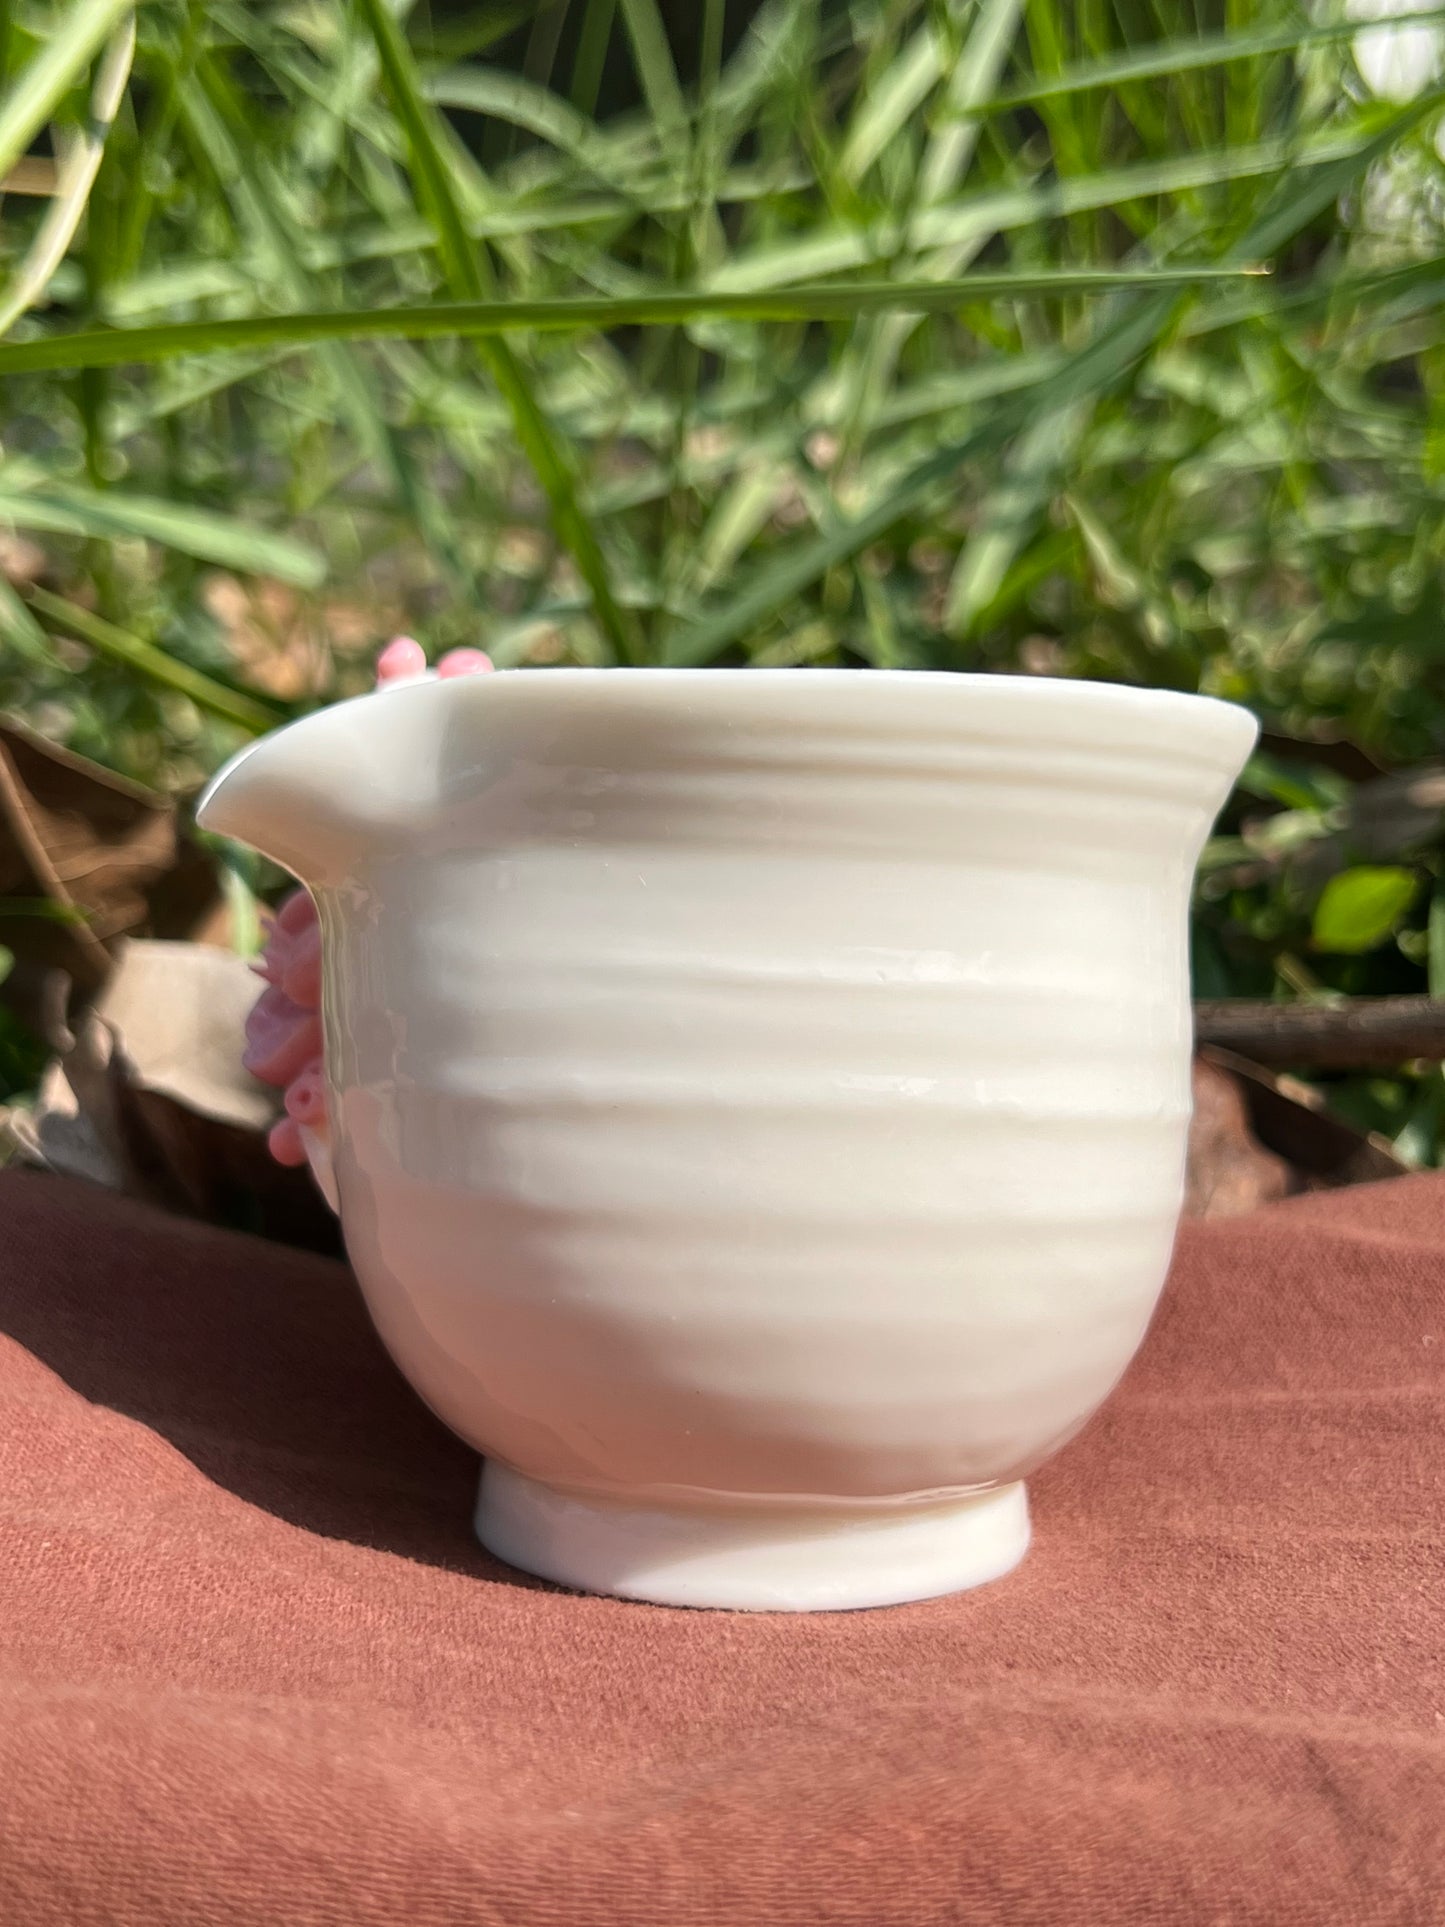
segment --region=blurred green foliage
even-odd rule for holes
[[[0,522],[12,528],[0,590],[0,701],[73,748],[165,788],[189,789],[250,729],[364,685],[374,644],[409,627],[436,649],[476,643],[503,663],[642,661],[931,667],[1109,678],[1214,692],[1254,706],[1268,734],[1205,859],[1195,927],[1201,993],[1312,997],[1445,988],[1445,799],[1410,802],[1397,775],[1445,754],[1440,588],[1445,549],[1445,198],[1439,17],[1406,42],[1364,38],[1335,9],[1273,0],[772,0],[748,10],[703,0],[667,19],[653,0],[437,9],[365,0],[20,1],[0,36],[0,155],[56,160],[59,197],[5,200],[4,269],[25,310],[0,344]],[[215,323],[328,309],[362,322],[393,305],[568,299],[600,303],[589,327],[472,336],[206,347]],[[1354,1081],[1340,1098],[1426,1160],[1437,1155],[1440,1077]],[[1065,271],[1262,264],[1270,277],[1083,294],[1056,281]],[[942,313],[880,310],[863,285],[953,283],[984,272],[1029,277],[1026,291],[958,288]],[[838,297],[828,318],[758,318],[747,300],[824,282]],[[75,236],[37,284],[41,226],[71,180]],[[87,367],[71,336],[131,329],[123,365]],[[684,289],[733,307],[639,326],[650,304]],[[99,149],[96,104],[120,75],[119,107]],[[180,325],[195,353],[162,360],[159,328]],[[53,368],[23,373],[22,349],[51,342]]]

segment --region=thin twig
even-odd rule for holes
[[[1229,1050],[1256,1063],[1272,1067],[1353,1070],[1396,1068],[1413,1060],[1445,1061],[1445,1001],[1421,995],[1378,998],[1356,998],[1340,1004],[1282,1003],[1246,1000],[1200,1001],[1194,1007],[1196,1042]]]

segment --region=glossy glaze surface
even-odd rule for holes
[[[202,807],[205,824],[254,843],[313,886],[322,912],[327,1063],[337,1192],[349,1250],[380,1332],[415,1387],[459,1433],[532,1482],[579,1499],[657,1509],[861,1509],[933,1503],[1018,1479],[1088,1419],[1135,1351],[1161,1287],[1179,1206],[1188,1109],[1187,894],[1199,846],[1254,737],[1244,712],[1196,698],[1026,679],[825,672],[547,671],[420,685],[336,707],[262,742],[225,771]]]

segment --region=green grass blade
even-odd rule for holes
[[[0,635],[16,653],[33,666],[48,666],[54,658],[45,632],[7,577],[0,573]]]
[[[989,356],[961,369],[942,372],[896,387],[879,405],[874,416],[874,427],[887,427],[922,420],[1013,391],[1032,387],[1057,371],[1064,359],[1062,351],[1050,350],[1045,352]],[[831,400],[819,412],[819,420],[835,424],[840,417],[839,406]]]
[[[60,21],[44,47],[23,69],[0,106],[0,179],[7,174],[45,125],[123,14],[131,10],[135,0],[82,0]]]
[[[667,660],[687,664],[704,663],[745,637],[833,567],[878,540],[968,462],[1000,448],[1033,420],[1054,414],[1118,381],[1146,352],[1167,325],[1175,303],[1172,295],[1159,294],[1138,301],[1132,313],[1102,324],[1096,336],[1032,393],[1010,398],[952,444],[924,458],[862,513],[794,546],[791,551],[762,566],[733,600],[668,639]]]
[[[523,77],[476,66],[447,69],[425,81],[425,98],[434,104],[483,114],[531,133],[585,167],[600,174],[614,144],[601,140],[593,123],[554,92]]]
[[[1141,46],[1119,55],[1073,64],[1052,75],[1038,77],[996,93],[982,105],[981,112],[995,113],[1065,95],[1182,74],[1356,36],[1367,30],[1372,22],[1359,18],[1317,22],[1268,31],[1187,37]],[[1445,7],[1438,7],[1379,17],[1380,23],[1394,29],[1423,21],[1445,22]]]
[[[931,25],[925,25],[915,35],[868,90],[855,109],[837,165],[842,178],[856,185],[898,134],[919,111],[941,74],[941,52],[937,35]]]
[[[1058,482],[1074,460],[1088,420],[1087,402],[1075,400],[1031,423],[1007,453],[1002,472],[964,546],[951,579],[943,622],[948,634],[964,640],[974,633],[980,617],[994,602],[1013,563],[1055,493]]]
[[[105,539],[140,537],[227,569],[267,575],[305,589],[317,589],[325,579],[327,565],[322,554],[293,538],[250,527],[230,517],[181,504],[118,490],[96,490],[43,478],[28,465],[0,467],[0,521],[15,527]]]
[[[135,19],[125,18],[98,65],[86,127],[66,143],[60,142],[62,157],[57,175],[55,196],[34,238],[0,296],[0,336],[7,332],[20,315],[39,302],[68,250],[87,207],[104,154],[106,142],[129,76],[135,47]]]
[[[940,126],[932,133],[919,175],[919,199],[926,204],[941,199],[965,173],[974,152],[979,132],[979,109],[996,84],[1015,38],[1024,0],[983,0],[949,83]]]
[[[374,41],[393,107],[406,135],[418,202],[436,232],[445,276],[459,299],[482,300],[491,292],[493,281],[486,255],[469,238],[452,184],[448,161],[425,101],[412,58],[395,17],[383,0],[359,0],[359,8]]]
[[[585,11],[581,33],[575,56],[570,86],[571,104],[581,113],[590,117],[595,111],[615,14],[616,0],[589,0]]]
[[[153,644],[48,591],[37,588],[29,592],[28,605],[64,633],[82,641],[101,654],[132,669],[147,680],[185,696],[202,709],[253,734],[262,734],[287,720],[285,714],[264,701],[230,689],[187,664],[179,662]]]
[[[374,310],[327,310],[207,320],[51,336],[20,343],[0,343],[0,374],[150,363],[185,355],[376,338],[413,339],[497,336],[519,331],[579,332],[716,319],[768,321],[843,320],[880,312],[950,313],[990,298],[1047,299],[1150,287],[1181,288],[1260,274],[1255,266],[1231,268],[1077,269],[982,272],[949,282],[851,283],[739,292],[680,292],[618,297],[439,303]]]
[[[825,226],[802,237],[739,251],[708,283],[719,290],[761,289],[879,265],[896,257],[901,244],[914,254],[971,244],[1003,232],[1035,229],[1053,219],[1252,178],[1315,168],[1338,160],[1345,164],[1379,150],[1380,114],[1372,109],[1355,126],[1304,144],[1280,138],[1237,149],[1220,148],[1134,162],[1129,165],[1022,186],[989,186],[917,209],[902,232],[898,222]],[[1393,122],[1387,143],[1409,124],[1405,117]],[[1405,115],[1419,118],[1414,104]]]
[[[950,588],[945,621],[951,635],[968,636],[985,612],[1062,476],[1076,460],[1088,419],[1088,409],[1079,399],[1039,413],[1008,453],[1001,484],[962,552]],[[1355,151],[1287,177],[1274,191],[1231,251],[1234,259],[1254,259],[1283,246],[1350,187],[1377,154],[1384,151],[1427,110],[1414,104],[1387,119],[1372,138]]]
[[[545,200],[527,200],[467,213],[466,232],[474,242],[543,242],[578,230],[587,235],[635,218],[641,209],[630,189],[628,196],[595,192]],[[256,263],[243,254],[237,261],[192,260],[142,273],[110,293],[106,310],[117,319],[132,318],[187,303],[242,298],[252,291],[256,278]],[[357,269],[369,263],[405,263],[406,258],[436,251],[436,229],[420,218],[392,219],[384,226],[376,224],[342,235],[301,236],[297,260],[310,273]],[[718,181],[717,199],[741,208],[779,193],[800,191],[807,183],[801,171],[760,177],[755,170],[733,170]],[[645,211],[653,215],[688,212],[694,203],[691,192],[676,187],[650,192]],[[611,174],[613,161],[605,155],[599,164]],[[839,265],[856,265],[851,255]]]
[[[685,586],[694,593],[707,589],[734,565],[745,548],[758,534],[775,508],[788,474],[783,464],[765,461],[756,447],[749,464],[721,494],[698,536],[689,563]]]
[[[597,621],[620,661],[631,660],[635,652],[631,625],[617,601],[599,540],[578,503],[576,467],[540,409],[524,372],[507,342],[490,340],[478,329],[479,355],[511,414],[519,441],[547,497],[558,537],[571,554],[592,595]],[[414,63],[396,21],[381,0],[358,0],[374,40],[392,101],[406,134],[419,201],[435,225],[446,278],[460,300],[481,303],[491,291],[492,279],[482,254],[469,239],[430,111],[422,95]]]
[[[215,59],[197,57],[195,80],[185,82],[178,91],[179,110],[243,229],[252,236],[270,281],[294,304],[309,304],[312,285],[294,224],[284,206],[281,186],[267,167],[245,119],[246,104],[228,75]],[[455,582],[465,582],[465,573],[455,540],[431,488],[378,404],[370,374],[337,336],[329,336],[320,358],[356,439],[389,478],[399,500],[415,520],[429,549]]]
[[[1445,886],[1437,882],[1432,893],[1428,915],[1428,986],[1430,995],[1438,1000],[1445,1000]]]
[[[1437,88],[1396,110],[1373,116],[1373,126],[1356,151],[1318,157],[1312,164],[1307,156],[1276,186],[1265,207],[1256,213],[1246,231],[1226,257],[1237,262],[1254,261],[1274,254],[1355,184],[1371,163],[1388,152],[1408,132],[1445,103],[1445,89]]]
[[[419,34],[422,56],[439,61],[457,61],[483,53],[530,21],[536,13],[536,0],[492,0],[486,7],[475,10],[469,8],[453,17],[450,8],[440,19],[427,8]],[[425,10],[418,8],[415,13],[422,15]]]
[[[969,461],[1000,445],[1008,432],[1003,416],[986,421],[915,466],[866,511],[804,541],[753,571],[752,579],[722,607],[704,614],[698,622],[677,629],[667,638],[663,660],[678,666],[700,666],[713,660],[771,619],[781,607],[821,578],[834,565],[850,559],[882,536]]]
[[[686,138],[687,112],[663,22],[655,0],[619,0],[641,85],[660,136],[664,153],[672,151],[672,142]]]

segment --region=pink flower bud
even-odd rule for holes
[[[268,1148],[275,1161],[285,1167],[301,1167],[307,1163],[307,1155],[297,1124],[288,1116],[278,1121],[272,1128],[268,1136]]]
[[[282,900],[275,914],[275,926],[289,935],[297,935],[309,928],[315,927],[318,921],[316,905],[308,890],[299,887]]]
[[[320,1017],[314,1012],[300,1009],[282,990],[273,987],[265,991],[249,1013],[245,1028],[247,1043],[242,1062],[247,1070],[261,1081],[282,1088],[323,1050]]]
[[[426,657],[422,646],[413,638],[401,636],[393,639],[381,652],[377,660],[376,671],[378,685],[383,687],[417,678],[426,672]]]
[[[306,1010],[318,1010],[321,1000],[321,939],[319,927],[314,924],[297,938],[279,976],[279,986],[294,1003]]]
[[[265,947],[252,969],[268,984],[247,1018],[244,1064],[254,1077],[285,1090],[285,1114],[272,1129],[268,1141],[271,1154],[284,1166],[301,1166],[307,1162],[302,1129],[326,1133],[328,1119],[319,1010],[321,998],[321,940],[316,906],[308,891],[299,888],[285,897],[267,922]],[[412,637],[398,636],[380,652],[375,670],[380,689],[415,681],[426,674],[426,654]],[[438,665],[438,677],[448,679],[489,672],[495,666],[481,650],[462,648],[447,652]]]
[[[285,1111],[300,1126],[323,1127],[327,1121],[327,1112],[324,1075],[322,1060],[318,1057],[310,1062],[291,1082],[287,1088],[285,1098]]]
[[[446,679],[493,671],[494,666],[489,656],[480,650],[469,648],[459,648],[449,652],[440,659],[437,671],[439,678]]]

